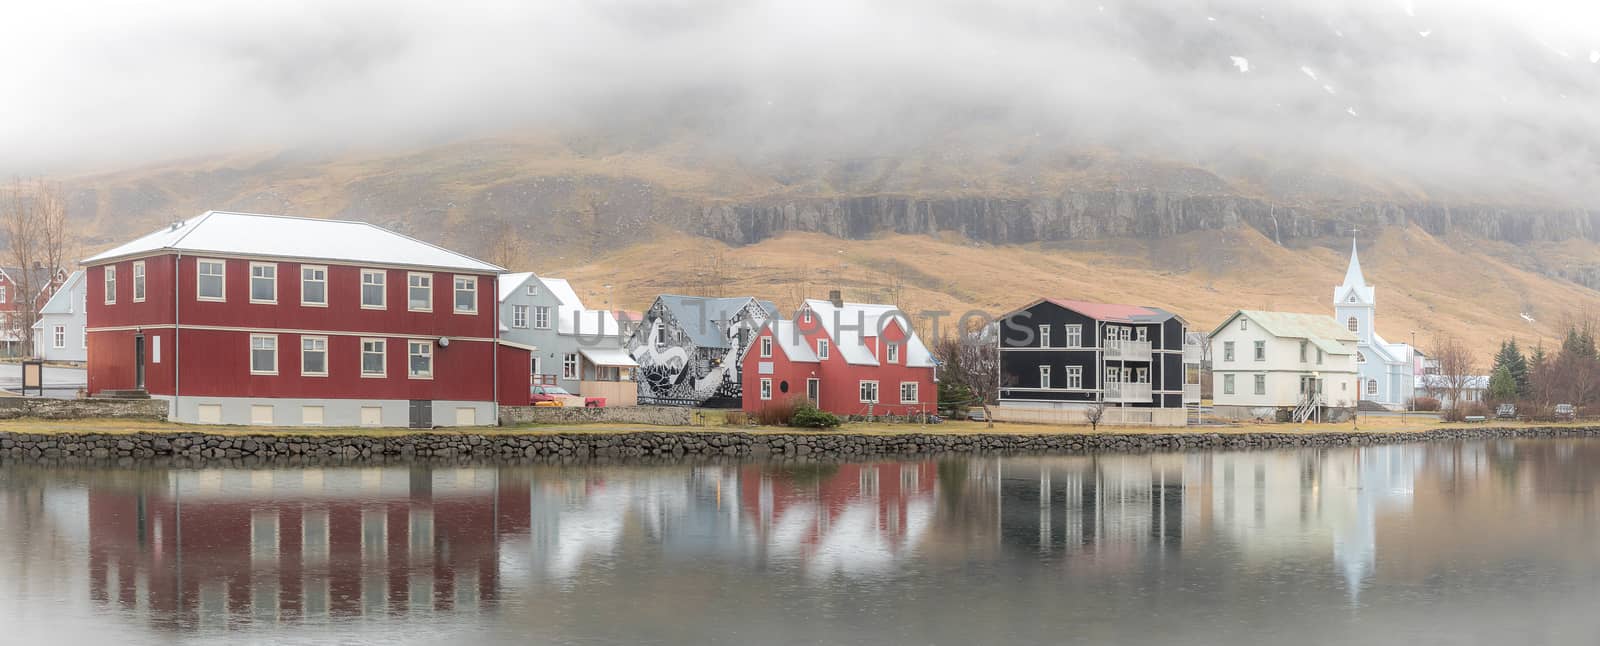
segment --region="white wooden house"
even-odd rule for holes
[[[1262,419],[1286,421],[1326,420],[1335,421],[1346,419],[1355,411],[1357,400],[1356,336],[1327,315],[1240,310],[1229,317],[1210,334],[1213,360],[1213,402],[1216,415],[1236,419]]]

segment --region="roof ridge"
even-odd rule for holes
[[[494,263],[483,260],[413,237],[409,235],[388,229],[369,222],[357,221],[330,220],[319,218],[302,218],[302,219],[338,222],[355,222],[376,230],[382,232],[401,237],[442,252],[464,259],[482,263],[501,271],[497,273],[505,273],[506,269]]]

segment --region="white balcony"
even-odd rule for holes
[[[1202,399],[1202,394],[1200,384],[1186,384],[1184,387],[1184,403],[1199,403]]]
[[[1104,341],[1104,355],[1107,361],[1150,361],[1152,356],[1152,347],[1150,341],[1122,340],[1108,340]]]
[[[1115,403],[1143,403],[1152,401],[1152,388],[1150,383],[1109,382],[1105,384],[1104,393],[1105,401]]]

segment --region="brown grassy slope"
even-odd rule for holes
[[[595,305],[606,304],[609,283],[611,300],[622,307],[641,309],[662,292],[703,293],[717,283],[709,256],[722,255],[725,295],[755,295],[773,299],[787,310],[802,296],[824,297],[830,288],[842,288],[847,299],[894,301],[891,284],[900,281],[902,309],[983,310],[1000,314],[1042,295],[1159,306],[1181,314],[1197,328],[1209,330],[1237,308],[1331,313],[1332,288],[1343,279],[1349,248],[1286,249],[1246,228],[1153,241],[1114,241],[1049,248],[1038,246],[994,247],[924,236],[896,236],[864,241],[848,241],[815,234],[789,234],[750,247],[730,248],[712,241],[676,235],[605,255],[583,266],[557,266],[533,261],[528,268],[571,279],[583,297]],[[1470,242],[1439,240],[1416,228],[1387,230],[1377,241],[1363,243],[1362,259],[1367,279],[1376,286],[1379,306],[1378,331],[1392,342],[1408,341],[1414,329],[1424,349],[1441,333],[1460,337],[1476,348],[1485,363],[1503,338],[1515,337],[1528,344],[1558,336],[1565,314],[1600,310],[1600,293],[1523,270],[1478,250],[1464,249]],[[1538,321],[1531,325],[1519,318],[1522,311],[1534,311]]]

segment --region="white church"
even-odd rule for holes
[[[1414,391],[1414,379],[1418,372],[1417,366],[1424,357],[1410,344],[1388,342],[1375,331],[1375,288],[1365,283],[1354,240],[1350,261],[1343,283],[1334,289],[1335,319],[1357,335],[1357,363],[1358,383],[1361,403],[1370,407],[1369,401],[1390,410],[1403,410]]]

